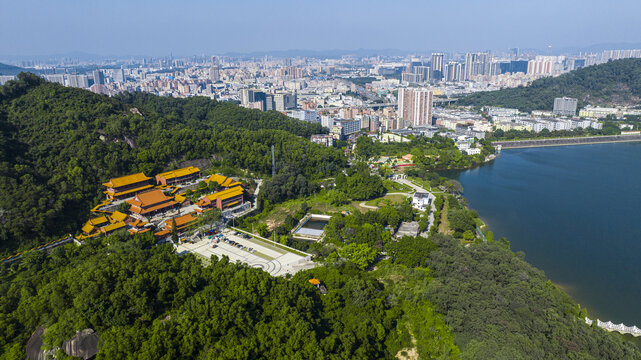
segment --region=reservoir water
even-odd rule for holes
[[[583,307],[588,308],[588,317],[641,326],[641,143],[613,143],[605,144],[504,150],[495,161],[478,168],[461,172],[450,172],[444,175],[457,179],[463,186],[470,208],[477,210],[495,234],[495,240],[504,235],[510,242],[512,250],[525,252],[527,261],[545,272],[547,276]]]

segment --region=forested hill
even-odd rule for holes
[[[103,197],[101,184],[110,178],[140,171],[150,175],[175,167],[183,160],[210,159],[215,155],[220,166],[246,169],[258,173],[269,173],[271,169],[270,147],[274,144],[277,165],[281,168],[293,163],[301,174],[309,178],[326,177],[344,166],[346,160],[340,151],[311,143],[308,139],[309,134],[322,131],[320,127],[288,118],[276,112],[262,112],[202,98],[174,99],[142,94],[124,94],[115,99],[74,88],[69,88],[45,81],[33,74],[21,73],[17,81],[12,81],[0,87],[0,249],[31,246],[45,240],[78,230],[79,226],[88,216],[88,209]]]
[[[553,110],[554,98],[566,96],[579,99],[579,108],[588,104],[595,105],[637,105],[641,104],[641,59],[622,59],[583,68],[555,77],[549,77],[536,80],[529,86],[486,92],[480,92],[469,95],[458,100],[456,104],[463,105],[488,106],[497,106],[520,109],[521,111],[544,110]]]

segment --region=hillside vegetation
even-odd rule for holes
[[[262,112],[203,98],[178,99],[166,98],[141,93],[125,94],[112,98],[47,82],[32,74],[21,73],[18,81],[12,81],[0,87],[0,248],[25,247],[78,230],[81,223],[89,216],[88,209],[104,197],[102,184],[110,178],[140,171],[150,175],[176,167],[182,161],[196,159],[212,159],[216,165],[232,169],[245,169],[259,174],[271,172],[271,145],[274,145],[278,170],[292,163],[302,175],[308,178],[327,177],[345,166],[345,158],[338,150],[311,143],[308,136],[322,131],[321,125],[313,125],[289,118],[276,112]]]
[[[534,110],[553,110],[554,98],[564,96],[577,98],[579,109],[587,104],[596,105],[613,105],[617,104],[635,106],[641,104],[641,59],[621,59],[602,64],[586,67],[555,77],[549,77],[536,80],[526,87],[521,87],[485,92],[479,92],[463,97],[457,101],[457,105],[496,106],[514,108],[527,112]]]
[[[157,244],[150,233],[130,237],[126,232],[57,247],[48,254],[43,251],[26,252],[19,261],[0,265],[0,359],[24,359],[26,342],[38,327],[45,327],[44,347],[55,349],[81,329],[93,329],[100,337],[98,359],[388,359],[397,358],[446,359],[641,359],[641,352],[623,337],[583,323],[586,312],[546,279],[543,273],[509,250],[507,241],[467,242],[431,231],[429,237],[392,238],[391,231],[404,221],[420,221],[420,214],[406,201],[363,213],[357,211],[333,216],[327,225],[325,242],[308,245],[319,262],[317,267],[285,277],[272,277],[264,271],[213,256],[205,266],[194,254],[177,254],[171,244]],[[136,171],[156,172],[183,160],[216,156],[214,162],[264,173],[270,171],[269,148],[273,143],[281,173],[274,178],[273,197],[301,197],[313,190],[307,180],[336,175],[337,191],[355,198],[378,195],[360,191],[381,189],[379,182],[360,164],[339,175],[346,165],[341,151],[309,143],[305,137],[320,129],[273,112],[263,113],[205,99],[167,99],[144,94],[124,94],[114,99],[45,82],[33,75],[21,74],[19,80],[0,88],[0,222],[3,245],[22,244],[72,229],[85,218],[89,203],[102,197],[100,183],[109,177]],[[474,220],[451,211],[460,204],[450,195],[448,216],[454,236],[472,228]],[[318,278],[328,290],[325,296],[308,281]],[[414,143],[418,153],[440,144]],[[428,182],[441,183],[437,175],[424,174]],[[361,151],[377,151],[364,142]],[[417,171],[426,171],[428,164],[422,164]],[[438,210],[446,203],[440,197]],[[68,358],[58,350],[58,358]]]

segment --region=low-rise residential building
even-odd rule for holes
[[[424,210],[431,206],[431,198],[429,193],[423,192],[417,192],[413,194],[412,199],[412,206],[420,210]]]
[[[199,168],[191,166],[183,168],[166,172],[156,175],[156,180],[157,184],[168,185],[180,184],[194,180],[201,176],[201,172]]]
[[[144,191],[153,187],[148,181],[152,179],[141,172],[134,174],[116,178],[112,178],[109,182],[102,184],[108,189],[104,192],[109,200],[117,200],[131,197],[140,192]]]
[[[331,147],[334,146],[334,140],[335,140],[333,136],[328,134],[317,134],[311,136],[310,141],[314,143],[323,145],[327,147]]]
[[[412,222],[403,222],[399,228],[395,235],[398,239],[404,236],[417,237],[419,232],[419,227],[418,222],[414,221]]]

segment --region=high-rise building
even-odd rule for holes
[[[528,61],[526,60],[517,60],[515,61],[514,61],[499,63],[501,73],[512,73],[510,74],[519,73],[527,73],[528,67]]]
[[[469,80],[473,77],[479,75],[490,75],[491,57],[489,53],[467,53],[465,63],[465,73],[464,80]]]
[[[413,127],[431,125],[432,111],[433,93],[431,90],[424,88],[398,88],[398,118],[404,122],[402,127],[412,126]]]
[[[104,84],[104,75],[101,70],[97,69],[92,72],[92,73],[94,84],[96,84],[100,85]]]
[[[114,70],[114,75],[115,81],[120,82],[125,82],[126,80],[124,69],[120,68],[122,69],[118,69]]]
[[[414,68],[414,73],[419,75],[422,76],[423,81],[429,81],[431,78],[431,67],[429,66],[418,66]]]
[[[432,53],[431,57],[432,79],[439,81],[443,79],[444,55],[443,53]]]
[[[44,78],[48,81],[57,83],[61,85],[65,85],[65,76],[62,74],[49,74],[47,75],[43,75]]]
[[[209,78],[212,82],[216,82],[220,81],[220,74],[218,58],[216,56],[212,56],[211,59],[211,65],[209,71]]]
[[[245,106],[249,104],[250,103],[255,101],[254,98],[255,90],[249,89],[242,89],[241,92],[241,105]]]
[[[459,63],[455,62],[450,62],[445,64],[443,68],[443,80],[447,82],[454,82],[461,81],[462,74],[463,70],[463,65]]]
[[[88,79],[87,75],[67,75],[67,86],[79,88],[88,88],[89,86]]]
[[[273,110],[282,112],[286,110],[295,108],[297,100],[296,98],[296,94],[274,94],[272,97],[274,105],[273,106]]]
[[[573,98],[564,97],[562,98],[555,98],[554,103],[553,113],[558,115],[571,116],[575,116],[577,107],[577,99]]]

